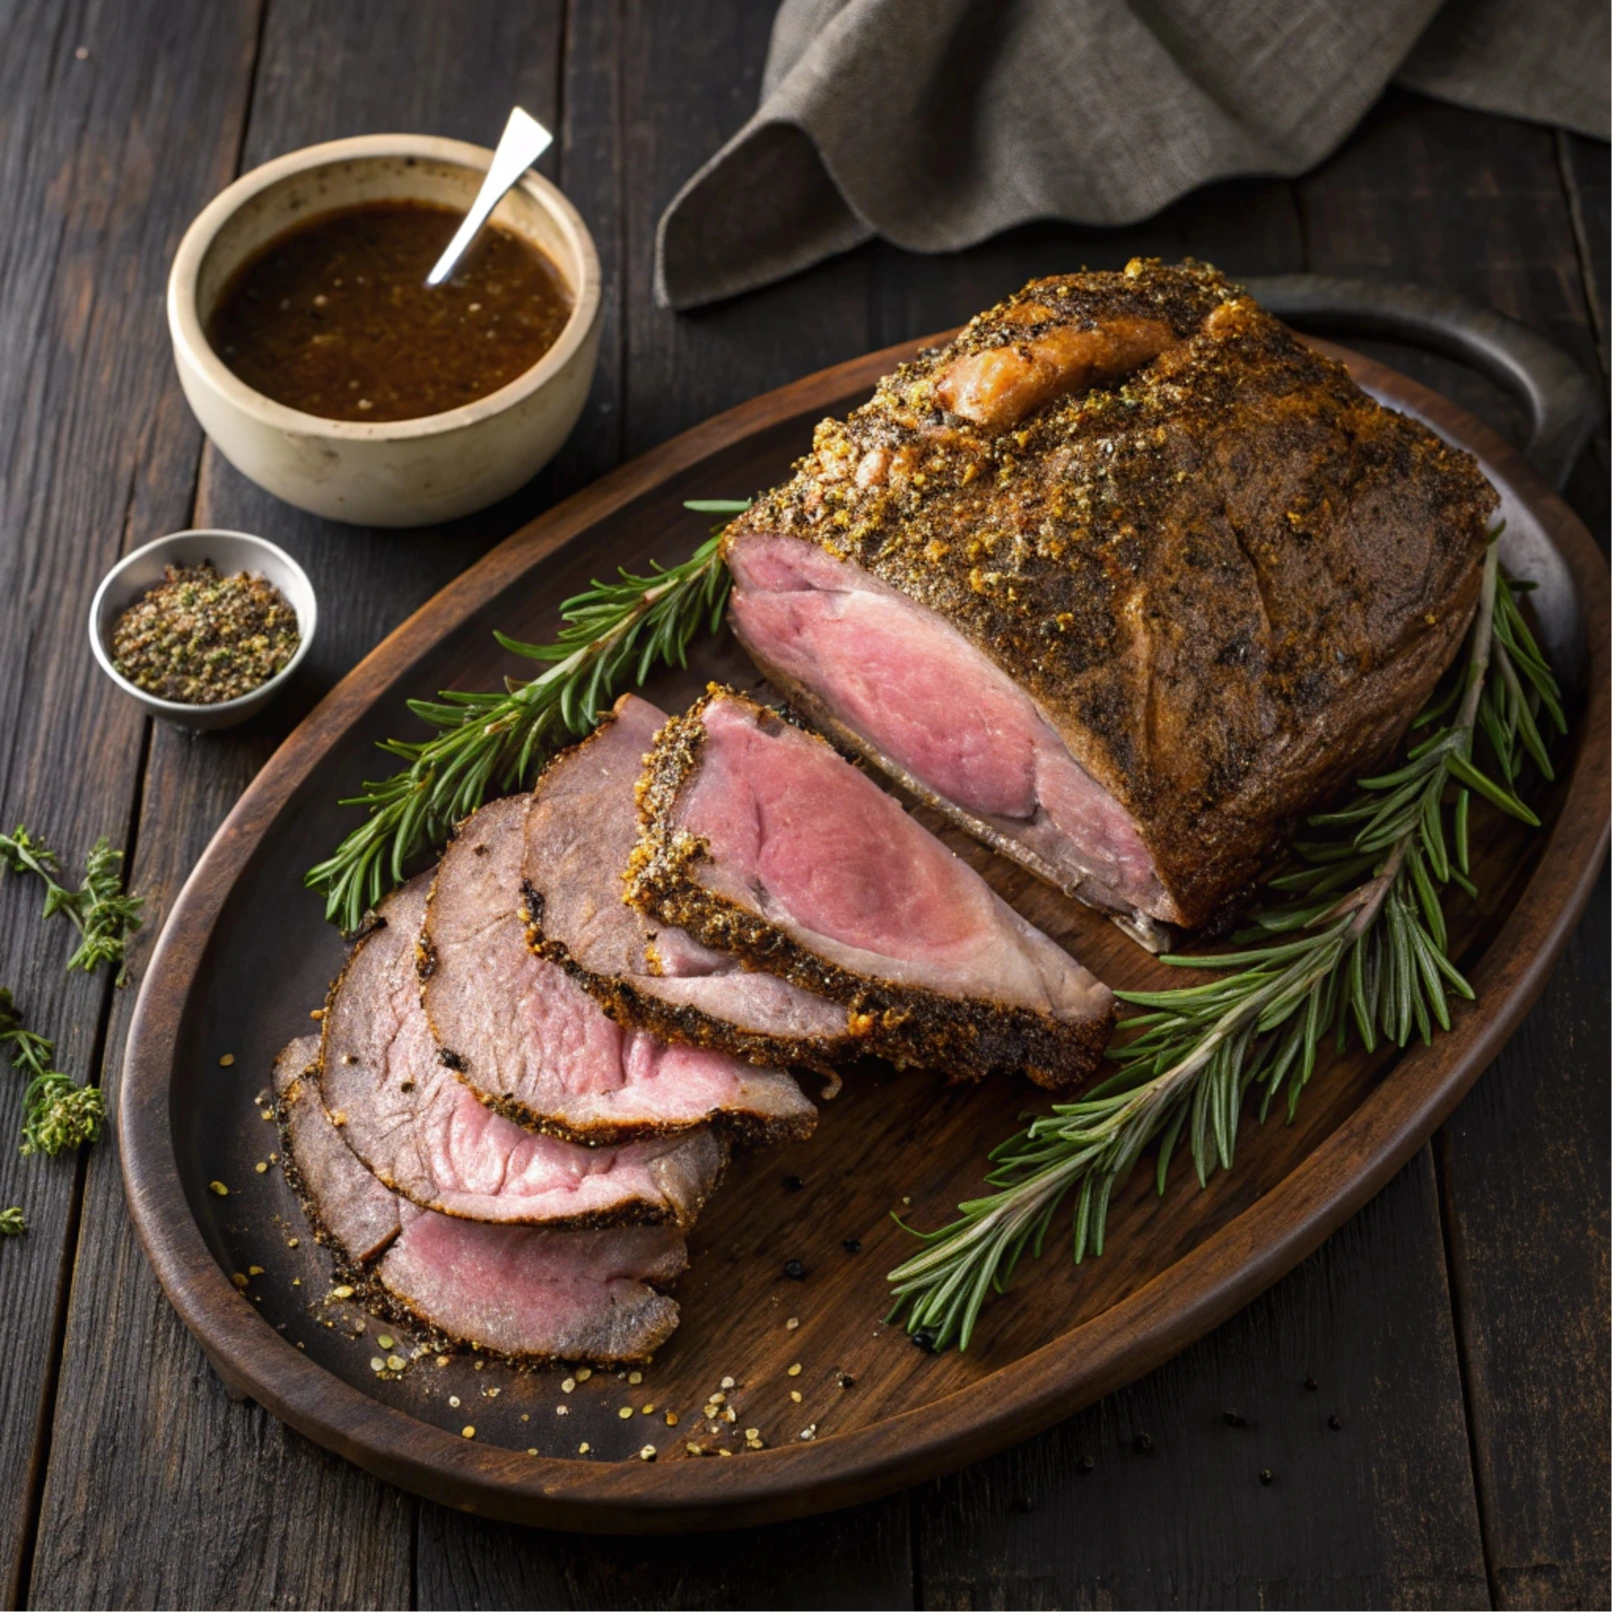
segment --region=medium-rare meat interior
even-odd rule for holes
[[[732,956],[703,947],[686,932],[648,917],[623,901],[622,876],[638,838],[637,782],[666,712],[628,694],[593,735],[549,765],[534,789],[526,821],[523,880],[530,943],[541,955],[561,965],[618,1020],[678,1041],[716,1048],[757,1062],[825,1068],[856,1054],[860,1046],[845,1007],[775,976],[746,969]]]
[[[769,679],[811,720],[1037,875],[1156,938],[1159,922],[1199,926],[1248,881],[1295,820],[1387,753],[1450,659],[1471,617],[1494,494],[1470,456],[1375,402],[1212,268],[1135,261],[1122,273],[1084,273],[1040,280],[972,321],[953,343],[902,367],[845,421],[824,421],[795,476],[730,525],[723,549],[733,575],[731,624]]]
[[[707,1127],[595,1149],[525,1129],[487,1107],[440,1060],[421,1004],[416,954],[431,876],[426,873],[393,893],[377,909],[377,923],[359,943],[326,1003],[318,1081],[320,1093],[346,1144],[379,1180],[418,1206],[474,1220],[567,1226],[662,1222],[690,1225],[716,1184],[725,1161],[726,1145]]]
[[[677,1304],[654,1287],[673,1281],[686,1266],[686,1246],[670,1227],[640,1226],[578,1231],[490,1224],[431,1213],[388,1191],[344,1143],[307,1071],[318,1046],[307,1037],[286,1047],[276,1062],[274,1083],[287,1159],[287,1175],[319,1237],[333,1248],[372,1306],[450,1343],[468,1343],[521,1363],[583,1359],[602,1366],[644,1362],[670,1335],[679,1321]]]
[[[642,837],[630,863],[627,898],[662,921],[689,930],[697,940],[850,1006],[870,1052],[965,1078],[1021,1071],[1056,1089],[1089,1075],[1106,1041],[1113,1016],[1112,996],[1077,961],[1003,902],[976,873],[827,743],[742,695],[715,687],[697,706],[662,729],[641,784]]]
[[[522,1125],[590,1145],[678,1133],[714,1120],[733,1133],[756,1139],[810,1134],[817,1112],[788,1073],[753,1066],[723,1052],[669,1043],[614,1023],[562,967],[533,954],[527,944],[520,897],[526,800],[515,796],[489,804],[462,824],[441,861],[428,903],[420,944],[424,1008],[441,1058],[484,1103]]]

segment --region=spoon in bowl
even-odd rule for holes
[[[501,199],[552,143],[553,135],[520,107],[512,111],[494,154],[493,159],[473,203],[447,247],[427,277],[426,286],[435,287],[446,281]]]

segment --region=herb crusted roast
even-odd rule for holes
[[[734,631],[776,687],[816,724],[997,849],[1150,940],[1161,922],[1200,926],[1245,883],[1299,815],[1367,769],[1393,745],[1453,654],[1475,608],[1487,525],[1497,499],[1470,456],[1374,401],[1212,268],[1135,260],[1123,271],[1041,279],[971,322],[953,343],[902,367],[844,421],[824,421],[794,477],[731,524],[725,541]]]
[[[415,949],[427,908],[428,873],[389,895],[377,911],[377,922],[357,946],[327,1000],[317,1078],[319,1094],[346,1144],[382,1183],[420,1207],[459,1217],[489,1222],[585,1227],[619,1223],[693,1223],[726,1164],[726,1145],[709,1127],[594,1148],[524,1128],[488,1107],[440,1060],[420,998]]]
[[[526,1364],[558,1359],[587,1360],[600,1366],[644,1362],[674,1331],[680,1315],[675,1301],[655,1289],[674,1281],[687,1265],[686,1245],[671,1227],[641,1226],[569,1231],[522,1225],[497,1225],[434,1214],[389,1191],[344,1143],[314,1084],[320,1044],[309,1036],[290,1043],[275,1061],[274,1086],[286,1158],[286,1175],[318,1237],[337,1254],[339,1267],[362,1287],[367,1304],[403,1322],[425,1325],[440,1343],[466,1343]]]
[[[1065,1088],[1091,1073],[1114,1019],[1112,994],[1072,957],[1000,899],[980,877],[867,776],[820,738],[743,695],[714,686],[703,700],[660,730],[639,787],[642,833],[627,865],[626,898],[639,909],[758,969],[846,1005],[865,1049],[899,1064],[934,1068],[961,1079],[1020,1072],[1048,1087]]]
[[[516,1124],[590,1146],[677,1134],[713,1121],[727,1133],[758,1140],[809,1135],[817,1113],[789,1073],[758,1067],[709,1048],[666,1044],[644,1030],[618,1026],[563,968],[529,951],[521,907],[527,800],[517,795],[489,803],[461,824],[439,863],[419,940],[423,1007],[441,1060],[485,1104]]]
[[[734,958],[699,945],[687,932],[646,916],[623,901],[622,875],[638,839],[637,787],[644,760],[668,714],[635,695],[624,695],[594,733],[552,762],[535,785],[527,815],[522,883],[530,945],[539,955],[563,967],[617,1020],[669,1039],[724,1051],[755,1063],[830,1069],[860,1050],[846,1008],[770,974],[747,970]]]

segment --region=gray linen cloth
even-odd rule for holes
[[[1607,0],[1253,0],[783,0],[774,24],[757,113],[680,191],[661,218],[656,241],[656,295],[663,306],[688,308],[772,282],[877,235],[916,252],[954,251],[1028,220],[1055,218],[1097,225],[1132,224],[1205,182],[1240,175],[1298,175],[1340,145],[1391,79],[1445,100],[1607,138],[1609,33]]]

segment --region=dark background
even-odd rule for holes
[[[772,8],[755,0],[441,0],[9,1],[0,24],[0,818],[27,821],[77,864],[98,833],[125,844],[151,914],[140,957],[217,822],[292,723],[379,638],[490,545],[553,501],[705,416],[826,364],[959,321],[1040,272],[1192,253],[1239,274],[1316,270],[1456,289],[1532,324],[1605,380],[1609,154],[1602,144],[1392,91],[1336,156],[1302,180],[1222,184],[1129,231],[1034,227],[951,259],[921,259],[875,244],[768,291],[689,317],[657,311],[650,296],[652,229],[669,196],[753,109]],[[1608,904],[1605,880],[1542,1002],[1452,1120],[1376,1201],[1260,1301],[1166,1367],[1015,1451],[886,1501],[795,1526],[649,1542],[572,1538],[477,1522],[388,1488],[225,1394],[158,1290],[128,1226],[113,1136],[75,1162],[0,1155],[0,1202],[26,1206],[30,1232],[0,1248],[0,1597],[40,1605],[1484,1605],[1608,1604]],[[206,447],[174,380],[161,302],[167,267],[186,223],[234,175],[292,147],[347,134],[407,128],[491,143],[516,100],[561,133],[544,164],[594,230],[606,275],[602,364],[587,414],[556,464],[520,496],[448,530],[382,534],[324,525],[257,492]],[[321,595],[321,634],[298,689],[252,728],[199,741],[143,721],[92,666],[82,626],[93,585],[120,552],[188,525],[232,526],[269,535],[304,561]],[[0,973],[71,1069],[115,1088],[133,994],[62,970],[69,937],[37,926],[37,889],[0,883]],[[1504,398],[1445,361],[1373,348],[1515,436],[1520,421]],[[1604,434],[1580,464],[1569,497],[1605,544],[1608,469]],[[0,1081],[0,1137],[16,1134],[21,1081]]]

